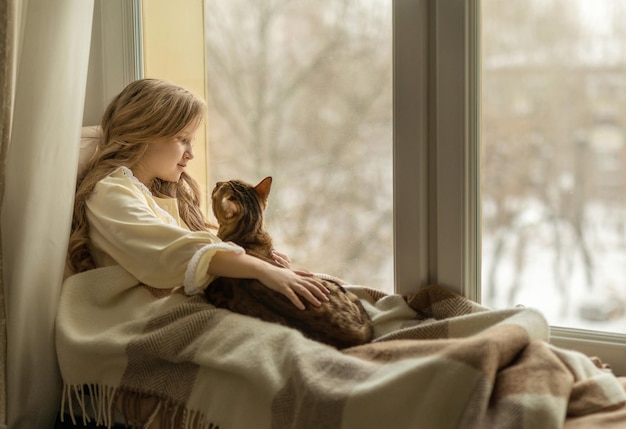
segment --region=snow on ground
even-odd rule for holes
[[[607,212],[597,208],[588,212],[592,219],[585,223],[585,233],[592,260],[592,284],[588,281],[580,249],[576,240],[563,234],[566,244],[563,248],[558,271],[563,289],[558,288],[559,280],[555,273],[555,250],[545,225],[534,225],[527,244],[523,269],[517,272],[514,263],[514,246],[517,238],[512,234],[496,273],[494,300],[489,301],[488,276],[491,268],[494,237],[483,236],[482,247],[482,258],[483,304],[493,308],[504,308],[519,304],[540,310],[546,317],[551,325],[581,329],[626,333],[626,239],[623,225],[608,221]],[[613,317],[606,320],[591,320],[580,314],[586,308],[597,310],[602,318],[606,313],[613,312]],[[507,300],[514,281],[518,281],[514,302]]]

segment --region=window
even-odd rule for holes
[[[457,1],[393,0],[393,173],[394,261],[397,292],[406,293],[428,283],[442,284],[473,299],[481,301],[481,213],[479,127],[481,116],[481,23],[481,2],[477,0]],[[551,341],[558,345],[576,349],[591,355],[598,355],[611,364],[616,372],[626,375],[626,364],[623,359],[626,348],[625,336],[611,332],[552,327]],[[187,18],[198,15],[198,2],[176,1],[176,8],[167,8],[168,0],[152,0],[143,4],[155,9],[163,6],[167,12],[155,31],[168,32],[168,48],[175,45],[174,39],[180,36],[179,44],[185,44],[189,28],[197,23]],[[192,66],[174,49],[166,53],[176,65],[165,71],[147,64],[148,75],[180,81],[167,73],[174,71],[187,75]],[[619,77],[613,75],[588,86],[589,96],[597,97],[613,92]],[[614,122],[604,122],[593,132],[608,142],[615,142],[616,128]],[[597,179],[607,180],[620,169],[612,156],[600,156],[596,163],[612,173]],[[508,100],[514,111],[523,113],[532,107],[522,94],[514,93]],[[560,3],[555,1],[532,2],[532,8]],[[540,88],[546,84],[534,78],[527,83],[533,88]],[[150,45],[149,34],[150,26],[144,29],[144,44]],[[184,8],[192,9],[187,15],[181,14]]]
[[[320,15],[320,25],[325,21],[328,26],[334,19],[338,32],[341,22],[332,16],[342,16],[348,25],[343,32],[362,32],[369,44],[378,43],[380,58],[388,57],[388,72],[393,74],[393,93],[376,88],[390,81],[383,77],[372,90],[384,95],[374,103],[379,110],[385,99],[392,98],[394,105],[393,119],[389,119],[389,110],[365,126],[388,140],[393,134],[393,149],[387,144],[377,144],[376,150],[360,144],[355,147],[359,158],[366,161],[351,171],[360,174],[368,168],[371,161],[381,161],[372,174],[387,175],[387,184],[380,187],[361,186],[359,190],[361,206],[368,197],[376,210],[390,217],[388,203],[392,201],[392,221],[386,221],[385,231],[375,231],[376,237],[349,237],[351,242],[380,242],[383,256],[387,261],[382,267],[386,280],[366,279],[362,283],[384,285],[383,289],[391,290],[391,275],[395,277],[395,291],[402,293],[408,293],[427,283],[428,237],[426,220],[427,178],[426,142],[427,138],[427,98],[423,96],[427,83],[426,2],[369,1],[329,1],[332,13]],[[197,50],[198,36],[204,32],[204,24],[199,24],[198,17],[204,17],[203,7],[210,2],[182,1],[173,3],[168,0],[152,0],[142,3],[142,23],[144,76],[163,78],[182,83],[200,93],[205,93],[204,58],[207,52]],[[203,180],[206,192],[216,172],[203,170],[207,163],[194,162],[191,169],[194,176]],[[342,94],[345,104],[357,105],[369,94],[354,92]],[[270,197],[270,207],[275,205],[273,200],[288,184],[276,177],[277,187]],[[369,64],[364,64],[364,70],[353,71],[355,78],[364,79],[368,74]],[[366,11],[366,29],[353,18]],[[286,2],[292,7],[299,3],[312,4],[319,13],[319,2]],[[344,211],[332,210],[342,216],[341,222],[350,221],[350,216]],[[392,122],[393,130],[381,125],[383,116]],[[250,172],[246,178],[250,181],[259,180],[259,174]],[[360,280],[355,275],[338,273],[356,283]],[[247,2],[252,8],[272,2]],[[394,40],[393,69],[391,61],[391,35]],[[320,198],[326,198],[327,189],[317,189]],[[380,154],[393,155],[393,160],[384,161]],[[393,188],[389,182],[390,166],[393,168]],[[298,29],[291,26],[290,31],[306,32],[308,28]],[[231,2],[217,2],[215,6],[220,8]],[[291,192],[308,192],[305,186]],[[227,176],[244,175],[239,170]],[[327,101],[341,100],[336,94]],[[326,61],[329,67],[340,62]],[[354,131],[345,135],[354,139]],[[205,156],[197,153],[196,161]],[[345,182],[351,182],[352,178],[345,176]],[[343,71],[342,78],[346,80],[347,72]],[[358,42],[352,46],[363,49]],[[393,247],[389,248],[390,233]],[[304,52],[294,51],[299,57]],[[381,72],[381,63],[375,69]],[[326,269],[316,266],[315,271]],[[268,170],[261,175],[274,173]],[[394,18],[389,17],[392,8]],[[213,126],[209,118],[209,129]],[[342,207],[348,203],[340,201]],[[344,10],[337,13],[337,7]]]
[[[626,0],[568,1],[510,1],[505,4],[496,0],[482,0],[482,119],[481,136],[483,301],[490,306],[499,307],[521,304],[541,309],[552,325],[622,333],[626,333],[626,136],[626,50],[622,47],[625,34],[622,23],[626,17]]]
[[[205,28],[208,111],[209,183],[236,178],[255,184],[266,176],[274,176],[265,221],[277,248],[290,256],[295,266],[336,275],[354,284],[365,284],[392,292],[394,288],[393,264],[392,53],[391,0],[313,0],[294,1],[205,0]]]
[[[431,56],[430,75],[435,77],[431,87],[430,115],[431,133],[429,152],[435,153],[429,165],[434,169],[435,184],[431,188],[430,197],[434,202],[434,212],[439,215],[433,228],[434,262],[430,264],[432,276],[473,298],[485,302],[487,291],[481,290],[480,256],[482,244],[487,252],[491,249],[487,238],[481,243],[481,227],[488,234],[488,226],[481,223],[481,208],[478,203],[487,191],[479,186],[480,171],[479,144],[481,134],[478,129],[479,119],[491,110],[503,109],[504,104],[518,115],[527,114],[532,105],[527,99],[525,91],[511,91],[506,100],[493,99],[494,106],[480,105],[481,95],[489,92],[486,86],[496,82],[480,75],[481,67],[487,67],[487,47],[481,53],[480,34],[487,31],[489,23],[481,11],[491,3],[499,5],[511,14],[515,24],[521,16],[514,13],[515,4],[484,1],[438,2],[429,9],[430,37]],[[626,336],[608,331],[551,326],[551,341],[557,345],[579,350],[590,355],[598,355],[611,364],[617,373],[626,373],[623,357],[626,350]],[[531,4],[520,2],[520,12],[538,13],[542,10],[558,7],[560,1],[536,1]],[[534,76],[525,83],[531,88],[546,88],[546,83]],[[498,33],[498,41],[516,41],[516,37],[505,37],[513,32],[505,25],[506,31]],[[489,194],[485,198],[485,216],[490,215]],[[610,125],[609,137],[607,141],[615,139],[615,128]],[[545,31],[552,28],[552,24],[539,27]],[[540,32],[536,28],[527,32],[536,35]],[[560,181],[561,185],[569,186],[567,179]],[[445,249],[437,245],[446,240]],[[612,78],[605,83],[616,80]],[[483,152],[482,157],[489,156]]]

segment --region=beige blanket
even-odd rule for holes
[[[408,298],[360,287],[350,287],[363,301],[375,322],[375,342],[342,351],[305,339],[297,331],[211,307],[200,296],[188,297],[178,291],[170,294],[135,284],[135,280],[119,267],[108,267],[70,277],[64,284],[57,322],[57,345],[59,362],[65,384],[62,409],[67,419],[88,418],[102,425],[112,426],[118,408],[132,416],[134,405],[151,403],[146,419],[160,422],[162,427],[236,429],[291,428],[295,429],[442,428],[561,428],[574,421],[601,427],[626,427],[626,394],[621,381],[582,354],[553,347],[546,342],[549,332],[543,316],[532,309],[488,310],[441,287],[431,286]]]

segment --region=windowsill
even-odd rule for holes
[[[559,347],[571,349],[581,352],[589,356],[597,356],[605,363],[609,364],[614,373],[619,376],[626,376],[626,336],[622,334],[566,328],[556,327],[551,327],[551,331],[550,342]]]

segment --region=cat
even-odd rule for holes
[[[304,336],[340,349],[363,344],[372,341],[373,331],[371,320],[359,299],[341,285],[341,281],[330,276],[317,275],[318,279],[331,291],[328,302],[322,302],[321,307],[316,307],[303,300],[306,310],[297,309],[285,296],[266,287],[257,280],[252,279],[216,278],[205,290],[205,295],[209,302],[218,307],[298,329]],[[243,247],[248,254],[277,265],[270,256],[272,249],[272,239],[265,227],[264,216],[272,181],[272,177],[267,177],[255,186],[239,180],[218,182],[212,192],[212,209],[218,224],[218,237],[224,241],[233,242]]]

